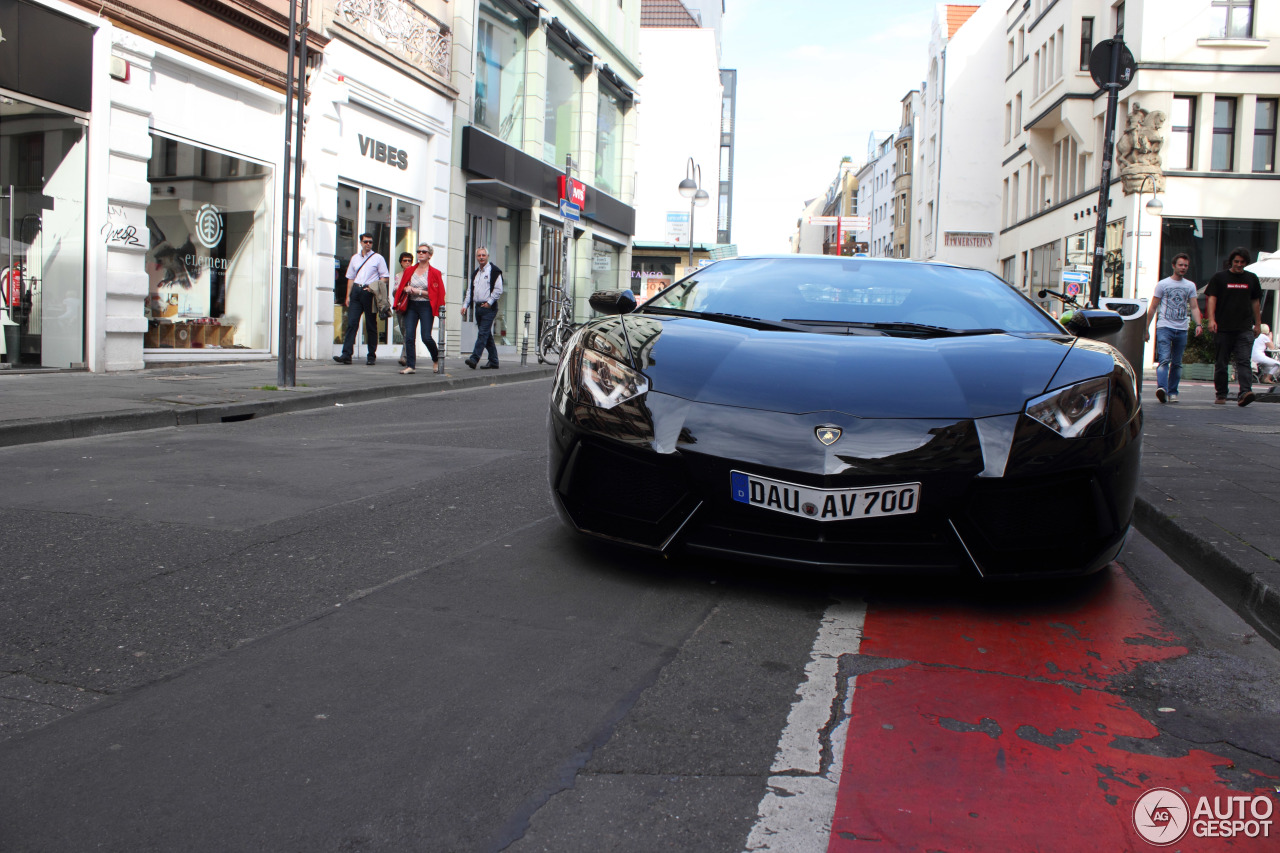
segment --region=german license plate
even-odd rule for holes
[[[731,496],[734,501],[790,515],[822,521],[837,521],[910,514],[917,512],[921,487],[919,483],[896,484],[850,489],[817,489],[753,475],[737,471],[731,471]]]

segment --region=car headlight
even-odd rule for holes
[[[577,400],[604,409],[611,409],[620,404],[644,394],[649,390],[649,380],[641,373],[608,356],[590,349],[582,349],[581,362],[577,380]]]
[[[1109,376],[1085,381],[1053,391],[1029,401],[1025,410],[1027,415],[1053,430],[1065,438],[1083,437],[1091,428],[1102,429],[1108,402],[1110,386]]]

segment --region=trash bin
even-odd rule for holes
[[[1096,338],[1118,349],[1129,362],[1137,377],[1140,386],[1142,381],[1148,304],[1146,300],[1115,298],[1101,298],[1099,307],[1116,312],[1124,319],[1122,329],[1112,334]]]

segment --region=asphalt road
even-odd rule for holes
[[[1046,595],[1090,598],[1110,585],[1106,576],[1076,585],[990,588],[788,575],[725,563],[657,560],[574,538],[554,518],[545,485],[545,381],[326,409],[264,419],[1,449],[6,487],[0,501],[0,768],[0,851],[148,850],[741,851],[754,829],[788,719],[827,613],[844,601],[953,612],[977,623]],[[1132,708],[1165,726],[1164,751],[1222,743],[1279,775],[1280,655],[1137,535],[1118,568],[1187,646],[1188,653],[1131,670],[1117,687]]]

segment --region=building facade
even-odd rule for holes
[[[701,4],[679,0],[642,0],[640,43],[644,76],[639,85],[637,173],[643,177],[635,190],[637,226],[631,273],[637,294],[645,298],[699,264],[722,254],[716,248],[730,239],[736,72],[722,68],[720,39],[722,12],[720,0]],[[703,205],[681,195],[677,187],[689,177],[708,195]]]
[[[1137,70],[1130,85],[1120,92],[1112,182],[1107,190],[1108,224],[1104,234],[1103,297],[1149,299],[1156,283],[1169,272],[1173,255],[1186,251],[1193,260],[1188,277],[1202,288],[1233,248],[1242,246],[1252,253],[1275,250],[1280,230],[1280,187],[1275,164],[1277,106],[1280,94],[1280,14],[1271,4],[1204,0],[1132,0],[1116,3],[1088,0],[1052,3],[1028,0],[1005,13],[1008,128],[1005,155],[1000,253],[1003,274],[1036,297],[1040,288],[1064,290],[1064,271],[1091,269],[1094,250],[1107,98],[1089,75],[1089,56],[1098,41],[1120,35],[1135,58]],[[1276,322],[1276,292],[1267,290],[1263,322]],[[1157,196],[1163,209],[1155,214],[1147,206]],[[1050,297],[1045,307],[1059,311],[1060,303]]]
[[[279,227],[288,20],[285,0],[244,6],[227,3],[100,2],[77,4],[45,0],[0,0],[0,186],[0,253],[4,284],[0,325],[5,326],[5,363],[17,366],[121,371],[173,360],[270,357],[277,326]],[[317,59],[327,40],[314,26],[308,34]]]
[[[577,320],[591,315],[587,299],[594,290],[627,286],[635,222],[636,87],[639,79],[640,0],[586,3],[551,0],[481,0],[474,8],[455,8],[452,82],[456,92],[447,225],[448,256],[446,281],[450,302],[461,299],[474,266],[475,249],[486,246],[492,262],[503,270],[506,290],[493,331],[501,355],[508,358],[518,352],[527,331],[534,338],[567,299]],[[469,351],[475,328],[452,311],[447,316],[451,352]],[[581,212],[561,208],[562,178],[567,175],[583,186]]]
[[[982,6],[940,5],[933,21],[927,73],[921,93],[920,131],[916,151],[914,230],[919,234],[919,257],[992,270],[996,269],[996,236],[999,220],[999,152],[991,142],[998,132],[998,102],[990,93],[999,89],[1002,76],[994,52],[1003,20],[998,3],[989,2]]]
[[[915,134],[920,106],[920,91],[913,89],[905,95],[902,101],[902,113],[900,125],[894,140],[895,152],[895,167],[893,183],[894,227],[892,237],[892,256],[900,258],[917,257],[917,249],[912,240],[912,175],[914,164],[914,150]]]

